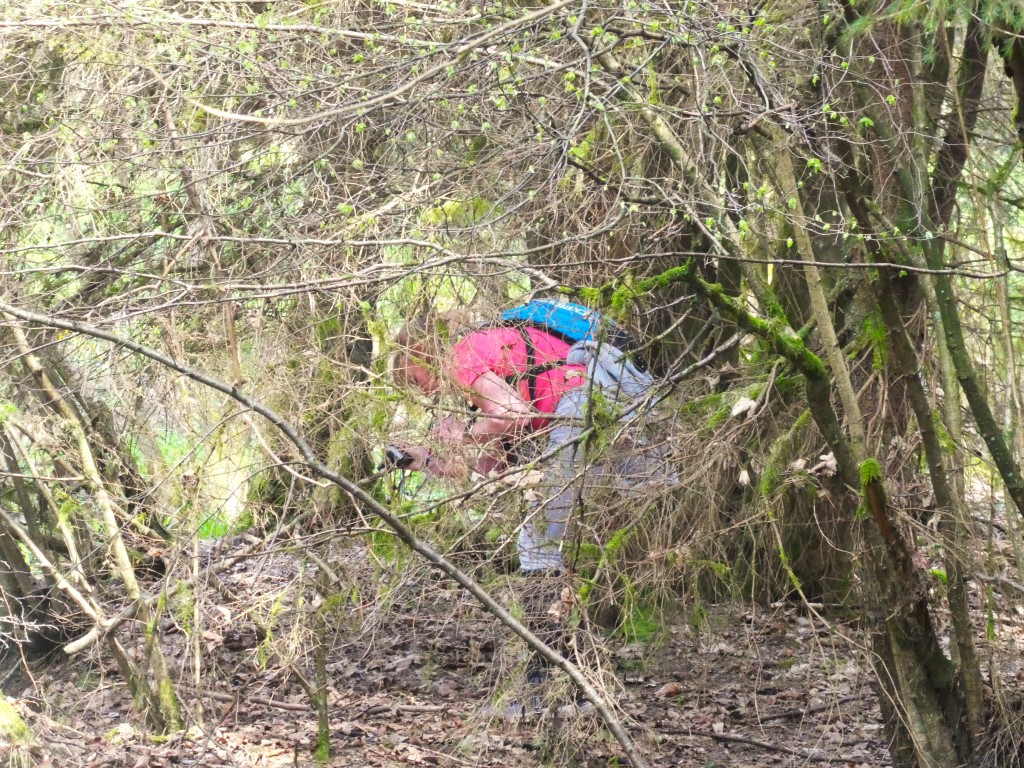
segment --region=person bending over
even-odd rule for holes
[[[408,325],[395,337],[399,351],[392,362],[395,383],[413,386],[428,396],[441,393],[447,385],[454,385],[474,411],[463,418],[450,416],[438,421],[431,432],[445,450],[434,452],[418,444],[400,446],[412,460],[403,467],[457,479],[467,473],[466,453],[477,450],[474,467],[482,475],[517,463],[517,450],[532,433],[544,432],[551,457],[543,467],[543,481],[537,490],[542,500],[533,505],[516,538],[520,572],[528,581],[522,598],[529,628],[550,646],[563,650],[564,635],[557,611],[549,610],[561,597],[567,568],[562,544],[573,509],[588,500],[588,490],[598,487],[627,499],[659,482],[671,479],[672,473],[656,466],[664,457],[662,452],[650,450],[639,440],[615,460],[589,463],[579,439],[598,390],[600,401],[622,404],[650,397],[651,377],[637,369],[620,351],[591,342],[570,343],[537,327],[500,327],[470,330],[448,344],[437,320],[422,319]],[[545,675],[545,662],[535,655],[526,669],[529,682],[538,684]]]

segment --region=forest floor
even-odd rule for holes
[[[34,664],[32,677],[7,669],[0,685],[36,733],[26,765],[57,768],[220,766],[283,768],[315,765],[316,718],[297,676],[312,678],[309,630],[288,619],[286,593],[301,610],[313,584],[309,571],[284,555],[260,566],[245,558],[221,576],[234,599],[205,607],[199,645],[169,618],[162,623],[164,645],[188,722],[186,731],[158,741],[147,737],[114,662],[96,648],[82,656]],[[684,621],[659,628],[646,643],[604,643],[606,668],[617,709],[650,766],[881,766],[890,764],[859,631],[853,625],[820,619],[795,605],[706,608],[698,625]],[[390,591],[387,606],[367,615],[358,588],[330,626],[327,666],[332,742],[331,767],[576,765],[583,767],[628,766],[621,748],[598,719],[559,711],[557,695],[545,716],[527,721],[494,720],[482,714],[501,688],[520,678],[522,647],[465,596],[422,571]],[[1021,613],[1014,607],[996,621],[1004,681],[1019,688],[1024,675]],[[244,619],[248,608],[278,605],[272,641],[258,642],[256,628]],[[137,655],[142,638],[122,629],[121,640]],[[203,657],[196,687],[195,650]]]

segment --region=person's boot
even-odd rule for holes
[[[527,672],[526,689],[523,697],[500,707],[490,706],[484,707],[481,713],[488,718],[512,721],[540,718],[544,712],[544,705],[542,688],[547,676],[544,669],[534,669]]]
[[[523,580],[521,596],[524,609],[526,626],[543,642],[561,652],[565,646],[563,618],[551,608],[561,600],[564,582],[559,572],[529,572]],[[526,689],[522,698],[514,701],[503,707],[485,707],[483,713],[487,717],[510,720],[540,717],[544,712],[543,687],[548,678],[548,662],[535,654],[527,663],[526,678]]]
[[[543,702],[542,687],[547,678],[547,673],[545,669],[533,669],[527,672],[527,693],[526,698],[529,712],[534,716],[540,716],[543,711]]]

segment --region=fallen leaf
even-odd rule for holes
[[[668,698],[677,696],[681,694],[683,690],[682,686],[675,682],[669,682],[662,686],[655,692],[654,696],[658,698]]]

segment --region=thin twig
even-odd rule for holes
[[[980,574],[976,574],[973,578],[985,583],[994,583],[1009,587],[1024,595],[1024,585],[1020,584],[1020,583],[1003,576],[989,576]]]
[[[279,701],[262,697],[244,696],[244,701],[249,704],[264,706],[283,710],[301,712],[307,712],[311,711],[310,706],[307,704]],[[218,701],[231,702],[235,702],[239,697],[233,694],[218,692],[206,692],[206,695]]]
[[[695,729],[661,729],[659,733],[669,735],[683,735],[709,738],[718,742],[746,744],[764,749],[796,756],[809,761],[822,763],[867,764],[866,762],[858,758],[822,755],[810,750],[805,750],[774,744],[749,737],[737,735],[721,734],[711,731]],[[881,760],[873,764],[886,766],[891,765],[891,761]]]
[[[785,719],[793,717],[803,717],[820,712],[829,710],[842,704],[858,700],[864,697],[861,693],[847,696],[815,706],[804,708],[796,708],[773,714],[765,715],[759,717],[759,723],[766,723],[774,720]]]

